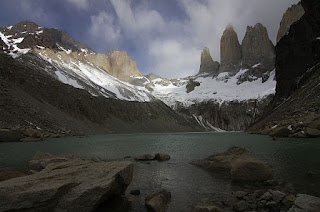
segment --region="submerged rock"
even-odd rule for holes
[[[75,158],[71,158],[65,157],[64,161],[54,159],[51,155],[47,155],[51,159],[49,163],[43,163],[43,168],[41,171],[31,175],[12,179],[6,181],[0,182],[0,211],[66,211],[70,212],[87,211],[93,211],[110,200],[117,196],[121,196],[127,187],[132,182],[133,168],[132,163],[126,161],[120,162],[96,162],[89,160],[83,160]],[[43,154],[38,161],[47,159]]]
[[[145,204],[148,211],[155,212],[163,212],[167,211],[168,205],[170,203],[171,199],[171,194],[169,191],[163,190],[159,190],[161,191],[156,191],[148,195],[145,199]]]
[[[232,181],[237,182],[244,182],[248,183],[261,182],[269,180],[273,178],[273,171],[270,165],[265,162],[261,161],[258,157],[254,155],[247,150],[243,148],[239,147],[231,147],[225,152],[216,154],[209,157],[205,159],[197,161],[193,161],[191,164],[216,172],[216,173],[220,171],[226,172],[230,174]]]

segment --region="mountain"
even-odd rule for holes
[[[24,136],[40,138],[67,134],[72,135],[100,133],[166,132],[189,131],[199,131],[203,130],[194,119],[180,115],[150,94],[145,87],[138,87],[119,79],[123,77],[129,80],[140,79],[147,80],[136,67],[136,63],[124,52],[116,51],[106,54],[96,53],[86,46],[76,41],[63,31],[55,29],[47,29],[30,22],[20,22],[14,26],[2,27],[0,31],[0,37],[2,47],[0,53],[0,91],[0,129],[10,129],[8,136],[12,136],[11,131],[21,140]],[[31,129],[38,132],[28,133]]]
[[[220,61],[221,63],[220,72],[224,72],[226,71],[231,72],[238,71],[240,66],[241,60],[241,47],[238,38],[237,34],[234,29],[232,25],[228,25],[223,34],[220,41],[220,56],[221,60]]]
[[[281,137],[291,136],[296,137],[320,137],[320,114],[319,110],[320,100],[319,96],[320,90],[320,15],[320,0],[311,1],[309,0],[303,0],[301,3],[306,13],[296,22],[291,26],[289,32],[278,43],[276,47],[276,77],[277,81],[276,94],[270,108],[259,122],[253,126],[250,130]]]
[[[277,40],[277,44],[283,36],[287,34],[290,28],[290,26],[301,18],[305,12],[303,7],[302,7],[301,3],[299,3],[291,6],[284,14],[280,23],[280,27],[278,32],[276,42]]]
[[[199,71],[199,74],[205,73],[210,74],[216,76],[218,73],[220,67],[220,63],[216,61],[213,61],[212,57],[211,56],[210,51],[208,47],[206,47],[202,50],[201,55],[201,63]]]

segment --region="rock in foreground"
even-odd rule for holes
[[[226,172],[230,174],[232,181],[237,182],[244,182],[248,183],[261,182],[269,180],[273,178],[273,171],[270,165],[262,161],[254,155],[247,150],[243,148],[239,147],[232,147],[225,152],[216,154],[209,157],[205,159],[197,161],[193,161],[191,164],[216,172]]]
[[[148,195],[145,200],[145,204],[148,211],[155,212],[163,212],[167,211],[168,205],[170,203],[171,199],[171,193],[165,190],[159,190],[161,191],[156,191]]]
[[[116,196],[120,196],[132,181],[133,169],[132,163],[128,162],[94,162],[90,160],[84,160],[67,157],[63,161],[60,156],[58,160],[50,159],[51,163],[40,163],[47,158],[41,156],[38,163],[45,165],[41,171],[31,175],[0,182],[0,211],[66,211],[71,212],[92,211],[98,208]]]
[[[289,212],[300,212],[304,211],[311,212],[319,212],[320,210],[320,198],[318,197],[311,196],[304,194],[298,194],[293,206],[290,208]]]

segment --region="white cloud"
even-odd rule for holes
[[[88,9],[89,5],[89,0],[65,0],[68,2],[74,5],[80,9],[84,9],[84,10]]]
[[[164,77],[171,78],[185,77],[198,72],[199,68],[200,54],[201,50],[196,48],[185,45],[179,41],[175,40],[157,40],[150,43],[149,48],[149,55],[155,59],[155,65],[151,71],[156,74],[159,74]]]
[[[99,14],[92,16],[91,17],[91,25],[89,30],[89,34],[91,35],[93,39],[102,44],[105,42],[108,43],[116,43],[121,37],[121,32],[120,28],[115,25],[115,21],[113,17],[109,14],[105,12],[100,12]]]
[[[158,12],[154,10],[150,10],[146,7],[141,7],[133,9],[131,5],[129,0],[110,0],[115,10],[120,23],[123,30],[129,33],[141,34],[142,33],[150,33],[156,31],[161,31],[165,25],[165,23],[162,17]]]

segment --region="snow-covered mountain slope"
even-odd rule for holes
[[[147,102],[155,98],[144,88],[139,88],[126,82],[120,80],[112,75],[112,67],[109,65],[108,56],[104,54],[99,54],[94,52],[85,46],[75,41],[65,33],[59,30],[53,29],[46,29],[30,22],[21,22],[14,26],[10,26],[0,29],[0,38],[2,42],[2,51],[7,54],[15,58],[28,53],[37,55],[47,64],[44,70],[53,77],[62,82],[76,88],[88,90],[92,95],[97,96],[101,95],[108,98],[115,98],[121,100]],[[132,60],[129,58],[121,58],[121,62],[118,64],[115,57],[112,62],[122,67],[127,68],[121,63],[125,59]],[[141,77],[137,74],[130,77],[133,79]],[[122,53],[122,57],[129,57]],[[139,72],[136,69],[134,73]]]
[[[246,74],[247,70],[240,70],[237,74],[233,76],[226,72],[220,74],[216,77],[212,78],[211,76],[201,75],[182,79],[170,80],[159,78],[150,80],[150,84],[148,86],[152,88],[151,92],[155,97],[160,99],[170,106],[174,108],[178,105],[188,107],[196,103],[215,100],[219,104],[232,101],[260,100],[275,93],[276,82],[274,79],[275,75],[275,71],[271,72],[267,80],[260,78],[254,78],[250,81],[245,81],[239,84],[239,79]],[[188,93],[186,88],[190,81],[199,82],[194,86],[194,90]]]

